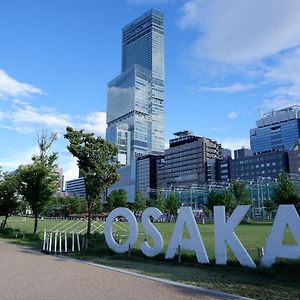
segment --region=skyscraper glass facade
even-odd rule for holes
[[[250,130],[250,139],[251,149],[253,153],[257,153],[274,150],[288,151],[291,150],[295,143],[300,137],[300,107],[296,106],[292,106],[287,108],[272,112],[264,115],[256,122],[257,128],[255,128]]]
[[[122,73],[114,79],[108,83],[107,114],[107,125],[106,138],[118,146],[120,155],[126,156],[126,164],[129,164],[131,160],[139,156],[147,154],[162,154],[164,151],[164,32],[163,15],[159,12],[150,10],[123,28],[122,37]]]

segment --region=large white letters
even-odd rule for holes
[[[216,264],[220,264],[222,265],[227,264],[227,248],[226,241],[240,263],[244,266],[251,267],[255,268],[256,266],[252,259],[234,232],[236,227],[242,220],[249,209],[251,205],[239,205],[234,211],[226,223],[225,216],[225,206],[214,206],[214,220],[215,242],[215,252]]]
[[[178,216],[172,235],[171,240],[168,247],[165,258],[170,259],[174,258],[174,257],[179,244],[182,250],[191,250],[195,252],[199,263],[209,263],[209,261],[202,239],[198,229],[198,227],[191,209],[191,207],[181,207]],[[184,231],[185,223],[188,229],[191,239],[183,239],[182,236]]]
[[[276,257],[285,258],[296,259],[300,259],[300,219],[298,213],[293,205],[280,205],[277,212],[271,232],[266,244],[265,254],[262,260],[262,265],[265,267],[271,267],[275,263]],[[282,243],[285,230],[287,225],[288,225],[298,245],[283,245]]]
[[[142,223],[145,229],[149,234],[153,240],[155,245],[151,248],[146,240],[141,244],[140,248],[143,253],[147,256],[149,257],[153,257],[157,255],[162,251],[164,243],[163,244],[163,239],[160,233],[151,222],[150,219],[151,215],[156,221],[162,214],[162,212],[158,209],[153,207],[149,207],[143,212],[142,217]]]
[[[105,236],[106,242],[109,247],[110,248],[117,253],[125,253],[129,248],[129,244],[132,248],[136,242],[138,235],[138,227],[136,219],[133,213],[128,209],[123,207],[120,207],[115,209],[109,214],[105,226]],[[112,227],[115,220],[117,216],[122,216],[126,218],[128,222],[130,230],[129,236],[126,242],[122,244],[119,244],[114,240],[113,235]]]

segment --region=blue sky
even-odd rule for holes
[[[107,83],[121,72],[121,28],[151,7],[163,12],[165,16],[165,130],[166,143],[175,131],[187,129],[197,134],[218,140],[224,146],[232,149],[249,145],[249,129],[254,127],[259,115],[259,107],[264,112],[294,104],[300,104],[300,2],[296,0],[224,0],[113,0],[109,1],[87,0],[1,0],[0,5],[0,165],[6,170],[13,170],[20,164],[30,162],[31,155],[37,151],[37,134],[43,130],[58,132],[59,138],[53,149],[59,152],[59,163],[63,168],[68,180],[77,176],[76,162],[68,153],[63,135],[66,126],[70,125],[78,129],[84,128],[104,137]]]

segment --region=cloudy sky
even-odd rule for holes
[[[255,126],[260,109],[264,112],[300,103],[300,0],[294,0],[137,0],[113,0],[109,1],[87,0],[1,0],[0,5],[0,165],[6,170],[13,170],[20,164],[29,162],[32,154],[37,150],[37,134],[43,130],[49,132],[56,131],[60,136],[53,149],[59,152],[59,161],[68,179],[78,177],[76,163],[68,153],[63,135],[67,125],[92,131],[101,136],[105,134],[106,88],[107,83],[121,72],[121,27],[152,7],[165,13],[165,132],[166,142],[177,130],[188,129],[199,135],[216,139],[224,146],[232,149],[249,145],[249,129]]]

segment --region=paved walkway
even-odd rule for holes
[[[32,300],[53,299],[70,299],[74,300],[81,299],[85,300],[92,299],[128,299],[132,300],[137,299],[153,299],[158,300],[173,299],[201,299],[205,300],[216,299],[221,299],[209,296],[194,290],[158,282],[148,279],[136,277],[131,275],[109,270],[63,258],[56,256],[51,256],[32,251],[16,246],[0,242],[0,297],[2,300],[11,299],[28,299]]]

